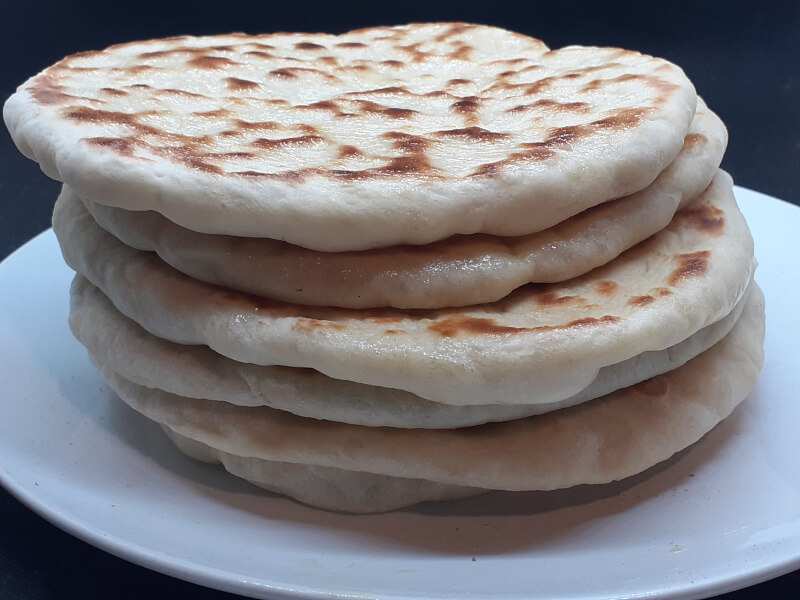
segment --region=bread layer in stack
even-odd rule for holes
[[[695,442],[729,414],[754,386],[763,358],[764,300],[754,281],[753,240],[734,199],[731,177],[718,169],[728,139],[724,126],[700,99],[682,71],[664,60],[618,49],[573,46],[553,51],[534,39],[492,27],[447,23],[365,29],[337,36],[316,34],[234,35],[138,42],[68,57],[25,83],[6,104],[3,115],[19,149],[64,185],[52,220],[66,261],[78,273],[72,286],[70,325],[110,385],[133,408],[161,424],[178,448],[197,459],[221,463],[233,474],[316,507],[370,513],[495,490],[547,490],[616,480],[641,472]]]

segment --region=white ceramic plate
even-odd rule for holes
[[[549,493],[495,493],[468,500],[374,516],[345,516],[314,510],[248,486],[214,467],[188,460],[169,443],[158,427],[124,406],[110,394],[67,329],[67,289],[72,273],[63,265],[53,234],[47,231],[0,264],[0,382],[0,481],[9,491],[48,520],[88,542],[138,564],[200,584],[252,596],[274,598],[540,598],[703,597],[750,585],[800,567],[800,445],[798,441],[800,366],[797,356],[800,284],[796,278],[800,224],[800,209],[751,191],[736,190],[753,230],[761,265],[756,276],[767,297],[768,328],[765,366],[756,392],[731,417],[691,449],[640,476],[621,483]]]

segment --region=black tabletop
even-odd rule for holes
[[[188,33],[299,31],[339,32],[363,26],[434,20],[461,20],[501,26],[541,38],[553,48],[572,43],[621,46],[664,57],[682,66],[708,104],[721,116],[729,128],[730,142],[723,165],[739,184],[800,205],[800,2],[584,2],[459,2],[300,2],[176,1],[121,3],[30,0],[0,7],[0,98],[6,98],[23,80],[65,55],[130,40]],[[0,491],[0,598],[34,600],[103,594],[119,598],[234,598],[228,594],[195,586],[130,564],[83,543],[44,521],[4,491]],[[8,135],[0,130],[0,259],[49,226],[50,212],[59,187],[16,151]],[[800,587],[800,570],[774,580],[724,596],[728,600],[793,596]]]

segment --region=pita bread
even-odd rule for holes
[[[155,252],[168,264],[193,278],[251,294],[299,304],[361,308],[389,306],[401,308],[435,308],[465,306],[499,300],[527,282],[556,282],[576,277],[612,260],[625,250],[667,226],[678,208],[697,198],[709,184],[723,156],[728,137],[722,122],[701,101],[678,158],[647,188],[628,197],[596,206],[544,231],[522,237],[502,238],[484,235],[460,236],[422,247],[401,246],[361,252],[329,253],[313,251],[274,240],[201,234],[183,228],[154,212],[131,212],[87,200],[83,201],[99,225],[133,248]],[[73,201],[74,191],[64,186],[65,201]]]
[[[223,401],[242,406],[268,406],[302,416],[361,425],[409,428],[452,428],[476,425],[492,421],[506,421],[546,412],[581,403],[674,369],[710,347],[727,334],[738,319],[749,293],[736,306],[725,318],[701,330],[682,342],[665,350],[644,353],[617,364],[601,368],[596,379],[578,394],[556,403],[513,406],[492,404],[488,397],[485,405],[456,406],[432,402],[401,390],[382,388],[330,378],[314,370],[275,366],[259,366],[230,360],[203,346],[185,346],[159,339],[120,314],[100,291],[79,274],[72,283],[70,325],[75,336],[87,347],[94,363],[103,365],[134,383],[187,397]]]
[[[442,501],[463,498],[486,493],[487,490],[438,483],[420,479],[393,477],[327,467],[247,458],[226,453],[176,433],[168,427],[161,426],[168,436],[183,453],[195,459],[214,464],[223,464],[227,471],[261,488],[294,498],[305,504],[329,510],[354,513],[372,513],[389,511],[427,501]]]
[[[241,362],[312,368],[334,378],[405,390],[432,401],[461,405],[494,403],[515,404],[557,402],[578,393],[595,379],[599,369],[643,353],[672,346],[730,313],[749,285],[755,265],[751,235],[734,199],[730,177],[720,172],[698,202],[680,212],[666,229],[587,276],[547,287],[526,285],[497,303],[461,308],[430,311],[358,310],[307,307],[259,299],[198,282],[176,271],[151,254],[129,248],[99,227],[81,205],[56,204],[53,223],[67,263],[101,289],[121,312],[157,336],[177,343],[208,345],[218,353]]]
[[[524,235],[547,228],[592,206],[633,193],[648,186],[678,155],[695,111],[697,94],[681,69],[664,60],[621,49],[573,46],[551,51],[541,41],[496,28],[458,23],[437,23],[366,29],[335,36],[318,34],[228,35],[174,38],[130,43],[67,57],[24,83],[4,106],[4,119],[20,151],[40,164],[46,174],[71,186],[80,196],[131,210],[154,210],[186,228],[207,233],[271,238],[322,251],[345,251],[404,244],[425,244],[457,234]]]
[[[764,318],[763,295],[755,289],[734,329],[722,341],[678,369],[604,397],[574,407],[516,421],[456,430],[409,430],[363,427],[306,419],[264,407],[244,408],[218,402],[188,399],[132,384],[107,369],[104,375],[123,400],[139,412],[171,429],[180,436],[201,442],[205,460],[220,461],[247,478],[267,487],[276,469],[267,460],[407,479],[398,484],[409,493],[418,487],[418,479],[451,485],[513,491],[558,489],[586,483],[603,484],[639,473],[694,443],[728,415],[754,388],[763,360]],[[303,488],[315,476],[299,467],[294,475],[299,487],[281,485],[282,491],[311,503]],[[327,509],[370,511],[363,501],[352,507],[345,496],[340,505],[325,504]],[[324,481],[339,478],[337,471],[320,474]],[[377,487],[383,485],[379,477],[370,481]],[[386,510],[384,496],[382,503],[373,509]]]

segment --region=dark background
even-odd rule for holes
[[[501,2],[459,3],[374,0],[369,2],[241,1],[76,2],[4,0],[0,5],[0,96],[4,100],[27,78],[67,54],[132,40],[181,34],[205,34],[229,32],[312,31],[341,32],[352,28],[419,21],[460,20],[496,25],[539,37],[554,48],[573,43],[621,46],[664,57],[682,66],[712,109],[727,123],[731,139],[723,165],[737,183],[800,205],[800,2],[585,2]],[[0,599],[36,599],[107,595],[117,598],[228,598],[232,596],[188,584],[130,565],[68,536],[30,512],[5,492],[0,491]],[[0,129],[0,259],[49,225],[49,216],[59,185],[43,176],[36,165],[19,155],[6,132]],[[800,571],[725,597],[730,600],[770,597],[794,597],[800,586]]]

